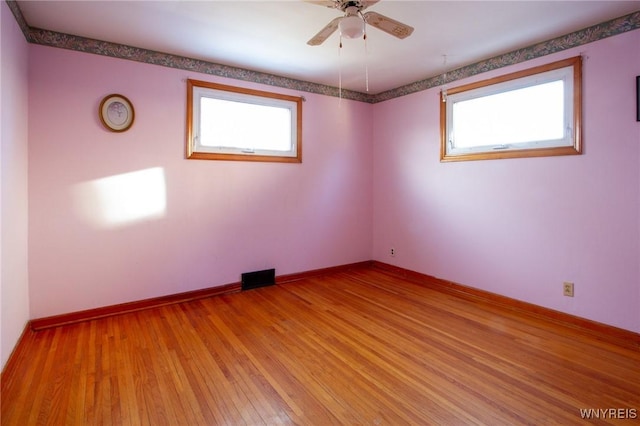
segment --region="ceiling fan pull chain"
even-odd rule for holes
[[[342,98],[342,59],[341,55],[342,47],[342,37],[340,34],[339,51],[338,49],[339,63],[339,104],[341,104]]]
[[[365,80],[366,92],[369,92],[369,81],[368,60],[368,50],[367,39],[366,26],[366,22],[365,20],[364,29],[364,33],[363,38],[364,38],[365,60]]]

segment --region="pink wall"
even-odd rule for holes
[[[635,76],[640,74],[640,31],[634,31],[557,54],[454,83],[453,86],[580,54],[584,54],[584,155],[579,156],[448,163],[439,163],[439,89],[433,89],[374,105],[373,119],[374,169],[374,259],[387,263],[634,331],[640,333],[640,123],[635,121]],[[562,281],[575,281],[575,298],[562,297]],[[394,258],[388,254],[390,246],[398,251]]]
[[[0,118],[0,146],[0,233],[1,237],[0,254],[0,314],[1,322],[0,331],[1,337],[0,358],[3,369],[29,318],[28,288],[27,247],[28,224],[27,219],[27,165],[28,87],[27,83],[28,51],[27,43],[6,3],[0,0]]]
[[[302,165],[184,160],[186,77],[266,89],[259,85],[42,46],[29,46],[29,297],[32,319],[45,316],[237,282],[241,272],[272,267],[283,274],[374,259],[631,330],[640,332],[640,126],[634,120],[634,78],[640,68],[640,30],[456,83],[460,84],[582,53],[587,56],[584,69],[585,154],[581,156],[440,164],[439,160],[437,88],[373,105],[308,94],[304,109],[304,161]],[[136,109],[136,120],[131,130],[120,135],[103,130],[96,113],[101,98],[111,92],[129,96]],[[104,215],[105,207],[116,206],[119,214],[147,196],[154,210],[135,220],[117,223]],[[562,281],[576,282],[576,298],[561,297]],[[390,246],[398,250],[395,257],[388,256]],[[134,185],[142,175],[143,191]]]
[[[278,275],[368,260],[372,258],[371,105],[306,93],[303,108],[303,164],[185,160],[186,77],[299,95],[295,92],[128,61],[34,45],[30,46],[29,173],[29,257],[31,318],[35,318],[238,282],[242,272],[275,267]],[[122,93],[134,103],[136,118],[132,129],[120,135],[103,129],[96,112],[101,99],[109,93]],[[153,210],[138,220],[117,223],[102,214],[107,203],[121,210],[150,195]],[[142,170],[144,190],[136,194],[135,184]],[[101,194],[105,187],[114,187],[116,192],[106,197]]]

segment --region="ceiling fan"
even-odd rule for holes
[[[347,38],[358,38],[365,35],[365,23],[381,30],[400,39],[406,38],[413,32],[414,28],[373,11],[362,13],[362,11],[379,2],[379,0],[357,0],[353,1],[345,0],[328,0],[326,1],[308,1],[311,3],[335,9],[341,10],[344,14],[344,16],[336,18],[331,21],[313,37],[306,44],[314,46],[321,44],[339,28],[341,36]]]

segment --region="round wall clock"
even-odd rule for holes
[[[105,97],[102,101],[99,108],[99,115],[102,122],[107,129],[116,132],[123,132],[127,130],[132,126],[135,117],[134,109],[130,101],[124,96],[117,94],[112,94]]]

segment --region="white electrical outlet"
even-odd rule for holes
[[[564,282],[563,285],[563,295],[569,297],[574,297],[574,283],[570,282]]]
[[[396,253],[396,249],[394,248],[390,248],[390,255],[391,257],[395,257]]]

